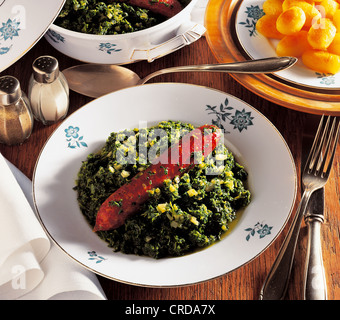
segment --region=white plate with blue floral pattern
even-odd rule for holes
[[[253,59],[258,59],[268,57],[276,56],[275,49],[279,40],[269,39],[260,34],[256,29],[256,22],[264,15],[263,6],[264,0],[248,0],[246,1],[242,1],[238,9],[235,21],[236,33],[240,43],[247,55]],[[304,87],[325,90],[338,90],[340,87],[340,73],[334,75],[321,73],[313,71],[305,67],[300,58],[299,61],[291,68],[275,73],[276,76],[295,85],[299,85]]]
[[[208,280],[232,271],[252,260],[260,254],[273,242],[287,222],[294,204],[297,190],[297,180],[294,162],[288,146],[273,124],[254,108],[240,100],[223,92],[195,85],[159,83],[134,87],[111,93],[91,102],[69,116],[54,132],[45,144],[37,162],[33,178],[33,191],[35,206],[42,225],[50,236],[63,251],[86,268],[98,274],[117,281],[142,286],[165,287],[186,285]],[[233,228],[222,240],[207,248],[181,257],[157,259],[114,252],[92,230],[80,211],[78,206],[76,193],[73,189],[80,166],[90,153],[98,151],[104,144],[111,132],[139,126],[141,122],[151,126],[163,120],[178,120],[191,123],[195,125],[215,124],[224,130],[226,145],[234,154],[238,162],[244,165],[249,174],[248,186],[252,194],[252,201],[242,214]]]
[[[0,73],[15,62],[29,50],[44,34],[55,19],[65,3],[65,0],[55,0],[51,1],[41,0],[30,0],[29,2],[26,0],[0,0]]]

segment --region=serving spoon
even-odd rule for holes
[[[280,71],[290,67],[296,63],[297,59],[293,57],[275,57],[262,59],[242,61],[238,62],[219,64],[211,64],[195,65],[172,67],[157,71],[149,75],[142,79],[134,72],[128,68],[116,65],[85,64],[73,66],[62,71],[68,82],[70,89],[74,91],[89,97],[96,98],[108,93],[121,89],[146,83],[147,81],[156,76],[163,74],[179,72],[213,72],[236,73],[245,73],[250,74],[263,73],[270,73]]]

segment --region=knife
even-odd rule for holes
[[[327,289],[325,277],[325,273],[323,263],[322,251],[320,235],[321,235],[321,226],[324,221],[324,188],[315,191],[311,196],[304,219],[308,230],[308,238],[306,258],[304,274],[304,286],[303,291],[305,300],[327,300]],[[305,128],[303,135],[302,148],[302,153],[301,164],[303,169],[314,138],[314,136],[308,132],[313,132],[316,130],[310,130],[310,126]]]

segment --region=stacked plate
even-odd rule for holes
[[[277,40],[268,39],[257,32],[256,27],[257,20],[264,14],[263,9],[264,0],[252,0],[248,1],[236,0],[211,0],[208,5],[206,13],[207,39],[212,50],[219,62],[228,62],[262,58],[276,56],[275,49]],[[233,75],[237,81],[253,92],[268,100],[292,109],[309,113],[320,114],[324,113],[336,115],[340,115],[340,74],[333,75],[320,73],[309,70],[300,61],[290,69],[270,75]]]

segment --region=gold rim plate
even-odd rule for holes
[[[246,88],[257,95],[274,103],[297,111],[314,114],[319,114],[340,115],[340,94],[336,92],[333,93],[311,90],[288,83],[281,79],[270,75],[258,74],[253,75],[243,74],[230,74],[233,78]],[[235,29],[235,19],[238,8],[243,0],[210,0],[207,6],[205,17],[206,36],[209,46],[219,63],[242,61],[249,59],[248,55],[244,51],[238,40]]]

